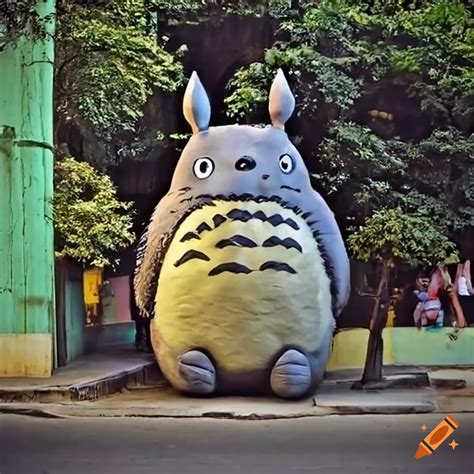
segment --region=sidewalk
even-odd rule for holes
[[[222,397],[205,399],[185,397],[171,389],[161,375],[152,356],[122,350],[115,353],[97,354],[84,357],[67,367],[60,369],[49,379],[0,379],[0,413],[18,413],[57,417],[119,417],[128,416],[151,417],[202,417],[248,419],[266,419],[308,417],[338,414],[383,414],[440,412],[445,413],[474,412],[474,368],[408,367],[386,367],[383,375],[397,387],[380,390],[351,390],[352,383],[360,378],[361,374],[359,370],[330,371],[315,396],[299,401],[288,401],[267,397]],[[402,377],[406,384],[399,384]]]
[[[129,385],[141,385],[150,384],[157,367],[154,356],[150,354],[138,353],[129,348],[118,348],[102,353],[98,353],[82,356],[67,366],[57,369],[50,378],[0,378],[0,402],[33,402],[78,401],[96,399],[116,392]]]

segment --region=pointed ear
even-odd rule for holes
[[[295,107],[295,99],[289,87],[288,83],[282,70],[279,69],[271,87],[269,97],[269,109],[272,125],[277,128],[284,130],[284,126],[286,122],[291,116]]]
[[[193,71],[184,95],[183,106],[183,112],[184,116],[192,128],[193,133],[195,134],[199,132],[208,130],[209,126],[211,110],[209,99],[203,86],[196,72]]]

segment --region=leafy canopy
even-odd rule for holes
[[[415,267],[457,262],[458,258],[455,245],[433,225],[428,217],[416,213],[408,214],[399,209],[382,208],[376,211],[366,219],[364,225],[355,230],[348,238],[348,245],[355,258],[362,261],[378,260],[387,266],[393,266],[397,263],[408,263]]]
[[[185,22],[191,19],[202,20],[207,16],[212,14],[225,15],[231,14],[240,15],[264,15],[268,14],[275,17],[284,16],[291,8],[291,0],[267,0],[263,1],[247,0],[176,0],[151,0],[151,3],[158,8],[159,13],[166,21],[181,22]]]
[[[379,211],[394,223],[390,210],[410,221],[415,216],[444,239],[474,226],[474,142],[468,120],[474,112],[474,21],[466,6],[457,0],[430,0],[409,3],[392,0],[375,0],[369,3],[352,0],[301,1],[303,14],[293,17],[288,11],[281,16],[280,30],[282,34],[265,55],[264,61],[239,69],[228,84],[227,114],[245,122],[267,101],[269,86],[278,67],[285,69],[297,102],[296,119],[303,130],[297,138],[306,148],[306,162],[313,174],[315,185],[328,196],[336,195],[335,210],[342,225],[364,226],[368,217]],[[388,104],[383,112],[370,110],[369,102]],[[421,130],[417,139],[402,130],[409,121],[408,127]],[[395,92],[404,99],[402,104],[393,99]],[[315,144],[315,129],[323,139]],[[416,244],[414,252],[430,248]],[[401,249],[398,258],[410,260]],[[415,232],[404,235],[418,239]]]
[[[50,15],[43,15],[38,7],[38,2],[30,0],[9,0],[0,2],[0,50],[8,44],[14,44],[18,40],[20,36],[24,35],[28,38],[34,38],[38,39],[45,38],[49,33],[46,22],[50,19]]]
[[[322,0],[318,2],[301,2],[306,4],[304,17],[282,19],[281,30],[287,33],[287,40],[277,42],[266,54],[264,64],[266,73],[272,75],[276,67],[284,67],[293,75],[308,75],[305,82],[306,92],[311,92],[310,82],[315,84],[315,89],[323,94],[326,102],[335,102],[343,108],[351,105],[353,100],[361,93],[361,79],[366,83],[373,83],[389,73],[400,72],[406,73],[417,72],[424,86],[417,91],[423,98],[429,110],[443,109],[443,102],[452,101],[474,91],[474,75],[472,66],[474,59],[474,22],[465,6],[457,0],[429,0],[421,2],[421,6],[404,7],[403,2],[376,0],[369,5],[353,0]],[[241,88],[255,87],[264,94],[257,94],[257,100],[266,100],[265,91],[262,87],[262,70],[251,64],[249,74],[238,73],[230,85],[229,113],[234,117],[246,112],[247,105],[244,101],[239,107],[237,100]]]
[[[183,67],[176,57],[164,49],[156,40],[156,21],[150,11],[146,0],[119,0],[91,5],[63,0],[59,2],[57,29],[56,86],[56,108],[62,121],[86,121],[92,125],[96,135],[106,144],[121,130],[133,130],[143,113],[143,107],[156,89],[168,92],[175,91],[184,81]]]
[[[63,156],[55,164],[55,192],[54,201],[55,241],[56,251],[63,256],[68,256],[84,264],[103,267],[112,263],[109,256],[111,252],[128,247],[134,240],[134,236],[131,230],[132,226],[131,202],[121,202],[117,199],[116,190],[109,177],[98,172],[87,163],[77,161],[71,157]]]

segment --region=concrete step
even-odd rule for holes
[[[96,400],[102,397],[119,392],[124,389],[131,390],[151,386],[156,387],[166,385],[166,382],[161,373],[153,355],[132,352],[128,351],[92,354],[80,358],[69,365],[59,369],[49,378],[0,378],[0,402],[6,403],[19,402],[34,402],[45,403],[65,401],[77,401]]]

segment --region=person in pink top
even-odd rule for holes
[[[466,321],[464,313],[455,290],[455,285],[452,284],[450,276],[445,267],[439,265],[433,271],[428,284],[425,283],[424,287],[420,287],[415,292],[419,300],[419,302],[414,312],[414,320],[415,326],[420,327],[430,326],[433,327],[443,327],[448,318],[446,313],[452,313],[454,317],[452,321],[453,326],[461,328],[466,326]]]

